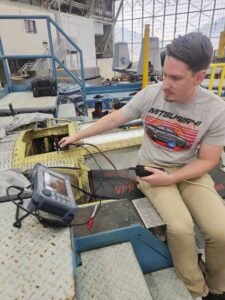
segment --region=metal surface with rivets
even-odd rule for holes
[[[73,273],[72,254],[70,232],[69,228],[59,229],[43,228],[34,217],[30,216],[23,220],[21,229],[14,228],[12,225],[14,221],[16,208],[12,203],[1,203],[0,250],[0,274],[1,282],[0,289],[1,299],[7,300],[16,299],[32,300],[49,299],[59,300],[60,299],[75,299],[75,287]],[[26,203],[30,200],[25,200]]]
[[[165,223],[164,221],[163,221],[158,213],[151,203],[150,200],[145,197],[146,198],[141,198],[132,200],[132,201],[138,212],[146,228],[158,227],[166,224]]]
[[[119,299],[128,300],[152,300],[152,298],[134,253],[130,243],[124,243],[115,245],[81,253],[82,266],[78,268],[78,280],[79,300],[88,300],[92,299],[99,300],[121,300]]]
[[[14,133],[16,134],[12,134],[8,135],[0,140],[0,169],[7,169],[11,168],[12,162],[13,152],[17,137],[19,136],[19,133]]]
[[[77,166],[79,161],[83,162],[85,157],[98,153],[98,149],[89,145],[85,146],[87,150],[82,147],[70,146],[68,150],[54,151],[46,153],[36,154],[32,155],[29,152],[32,142],[32,140],[49,136],[59,135],[71,135],[78,131],[78,125],[74,123],[62,123],[57,126],[40,129],[23,131],[17,138],[13,149],[13,153],[11,167],[23,169],[30,168],[36,163],[40,162],[46,165],[54,165],[56,161],[61,166],[68,166],[70,165]],[[131,129],[129,130],[123,130],[110,133],[103,135],[97,136],[93,141],[93,144],[97,144],[100,150],[107,153],[107,151],[117,150],[129,148],[140,145],[141,143],[143,131],[142,129]],[[88,139],[84,139],[84,143],[92,141]],[[101,143],[97,140],[100,138]]]
[[[168,268],[170,269],[161,270],[156,272],[150,273],[145,275],[145,279],[147,283],[149,290],[151,291],[152,297],[155,300],[191,300],[193,299],[191,295],[184,284],[177,276],[173,268]]]
[[[47,153],[38,154],[32,155],[28,153],[32,143],[33,139],[34,139],[57,135],[70,135],[74,134],[77,130],[76,124],[68,123],[63,123],[59,125],[51,128],[47,128],[35,130],[30,130],[21,132],[21,133],[17,139],[14,149],[12,164],[13,168],[20,168],[26,165],[33,165],[39,162],[45,163],[53,161],[58,161],[60,164],[61,162],[65,165],[69,164],[76,163],[76,153],[69,151],[55,151]]]

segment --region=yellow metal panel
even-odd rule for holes
[[[33,139],[42,138],[41,143],[45,145],[45,150],[50,151],[51,149],[48,144],[48,137],[51,137],[55,135],[71,135],[78,131],[78,126],[71,123],[69,124],[62,124],[55,127],[41,129],[22,131],[16,141],[13,154],[12,167],[24,170],[28,170],[33,169],[33,166],[37,163],[42,163],[51,168],[58,169],[58,171],[76,177],[76,183],[79,188],[89,191],[89,184],[88,173],[89,169],[85,164],[85,158],[92,154],[99,153],[98,149],[91,146],[85,146],[88,151],[81,147],[74,145],[69,146],[69,149],[44,153],[33,153],[31,152],[40,151],[33,146]],[[103,152],[136,146],[141,144],[142,141],[142,137],[133,137],[135,138],[130,138],[119,141],[115,141],[99,144],[98,148]],[[86,198],[82,192],[76,191],[76,200],[83,204]]]
[[[12,166],[14,168],[22,168],[26,165],[34,164],[38,162],[42,162],[43,163],[51,161],[62,161],[62,163],[68,163],[69,160],[71,164],[70,158],[70,154],[66,155],[67,156],[63,155],[63,151],[57,152],[58,151],[53,152],[40,154],[36,155],[32,155],[28,156],[29,151],[31,147],[33,139],[55,135],[71,135],[79,130],[77,124],[67,123],[68,124],[63,123],[55,127],[49,128],[39,129],[33,130],[23,131],[17,139],[15,145],[13,153]]]
[[[24,168],[25,166],[32,165],[39,162],[44,163],[58,162],[62,165],[70,165],[76,167],[79,163],[84,161],[84,156],[89,156],[89,153],[84,149],[80,147],[73,146],[69,146],[69,149],[64,151],[54,151],[52,152],[33,155],[28,155],[33,139],[50,136],[54,135],[67,134],[71,135],[77,131],[78,131],[78,127],[73,124],[63,124],[57,127],[34,130],[23,131],[17,139],[14,149],[12,164],[12,168]],[[120,141],[104,143],[98,145],[99,149],[104,152],[108,151],[140,145],[142,141],[142,137],[135,137],[133,138],[125,139]],[[98,150],[91,146],[87,146],[88,151],[93,154],[98,152]]]
[[[136,138],[131,138],[124,140],[113,142],[103,143],[97,146],[103,152],[125,148],[133,147],[134,146],[141,145],[142,139],[142,137],[134,137]],[[85,147],[93,154],[98,153],[98,150],[93,147],[89,146]],[[85,149],[80,148],[80,154],[85,156],[89,156],[89,155]]]

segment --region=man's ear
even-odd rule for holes
[[[202,84],[201,83],[205,78],[206,74],[206,70],[202,70],[198,72],[195,74],[195,79],[196,85]]]

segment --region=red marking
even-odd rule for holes
[[[160,125],[171,129],[171,130],[175,131],[178,136],[182,137],[191,144],[193,144],[195,141],[198,134],[198,130],[192,128],[188,128],[185,124],[181,125],[176,122],[177,123],[175,123],[171,121],[167,121],[156,118],[158,119],[156,119],[150,116],[146,116],[144,121],[146,125],[152,125],[156,127]],[[173,149],[178,151],[185,150],[179,147],[175,147],[179,149]],[[157,141],[156,143],[160,144],[158,140]]]
[[[198,133],[198,130],[193,128],[189,128],[188,125],[189,124],[183,123],[179,124],[179,123],[171,121],[166,121],[162,119],[156,119],[150,116],[146,116],[144,121],[147,123],[154,124],[152,125],[158,126],[159,124],[165,126],[170,125],[167,127],[175,127],[179,128],[184,129],[193,133]],[[155,125],[156,124],[158,125]]]
[[[134,185],[130,183],[129,184],[119,185],[121,186],[116,186],[115,189],[116,194],[120,195],[125,193],[126,192],[132,192],[130,191],[134,190]]]

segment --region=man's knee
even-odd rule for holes
[[[192,220],[188,218],[187,220],[174,220],[168,224],[167,222],[167,233],[171,235],[176,236],[177,238],[186,236],[191,235],[192,237],[195,233],[194,228],[194,224]]]
[[[221,224],[221,226],[210,227],[204,235],[206,240],[206,241],[218,243],[225,246],[225,224]]]

